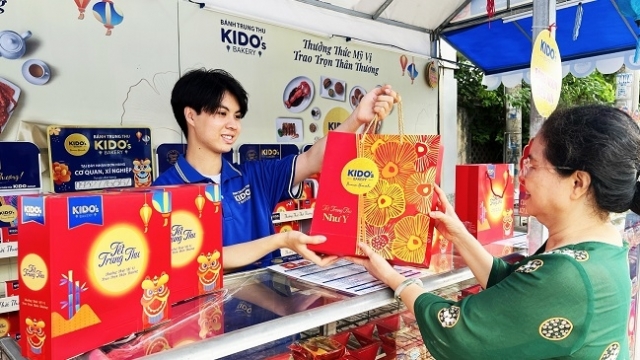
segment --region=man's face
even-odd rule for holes
[[[191,111],[191,117],[193,121],[189,121],[189,125],[193,127],[192,131],[189,138],[189,146],[195,145],[208,149],[209,151],[222,154],[231,151],[233,145],[240,134],[241,128],[241,117],[240,108],[236,99],[232,95],[227,92],[223,98],[220,107],[213,114],[202,111],[199,115]],[[194,139],[196,144],[192,144]]]

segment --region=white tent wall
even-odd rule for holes
[[[0,137],[0,141],[25,140],[34,142],[42,149],[45,162],[47,158],[46,126],[52,124],[105,126],[146,125],[152,127],[154,147],[161,143],[181,141],[180,131],[173,118],[169,103],[170,91],[180,73],[196,65],[211,67],[234,66],[230,71],[244,82],[251,96],[250,111],[245,121],[242,142],[275,142],[274,119],[279,116],[293,116],[282,106],[282,90],[292,76],[304,75],[307,68],[296,68],[285,42],[295,38],[298,49],[303,47],[301,39],[312,38],[334,44],[342,44],[374,54],[374,62],[379,62],[380,76],[338,69],[321,73],[314,69],[309,70],[316,84],[322,75],[341,77],[347,81],[347,86],[360,85],[368,90],[379,84],[390,83],[401,92],[405,101],[405,121],[410,124],[406,132],[432,134],[441,131],[446,154],[454,156],[457,146],[457,132],[448,130],[448,123],[455,124],[456,103],[452,71],[442,68],[439,88],[429,88],[424,78],[424,71],[430,51],[429,34],[424,31],[417,31],[329,11],[295,1],[224,1],[233,8],[223,9],[231,19],[236,14],[247,22],[272,24],[275,20],[261,17],[260,12],[282,13],[291,23],[283,22],[273,26],[270,53],[261,55],[271,57],[271,63],[263,65],[260,78],[249,79],[243,64],[251,58],[221,49],[219,13],[183,0],[140,0],[133,2],[114,1],[116,8],[123,13],[124,20],[113,28],[111,36],[105,36],[106,28],[91,12],[97,1],[90,1],[83,21],[78,19],[79,10],[73,0],[63,5],[44,0],[8,2],[0,16],[1,30],[11,30],[20,33],[30,30],[33,35],[26,41],[27,53],[19,59],[0,58],[0,76],[22,89],[18,105]],[[29,83],[23,75],[22,67],[27,59],[42,59],[51,69],[51,80],[42,87]],[[219,20],[216,30],[198,33],[188,13]],[[398,59],[402,53],[414,61],[418,74],[413,85],[407,76],[402,76]],[[448,156],[443,173],[443,185],[446,192],[453,193],[455,158]],[[219,49],[202,53],[204,58],[185,57],[186,49],[211,48],[215,45]],[[304,119],[304,143],[312,143],[322,131],[311,134],[309,130],[310,119]],[[340,106],[351,112],[348,100],[341,104],[315,96],[328,107]],[[280,76],[272,65],[281,56],[285,65],[277,65],[290,72]],[[382,132],[391,133],[398,131],[393,122],[385,122]],[[279,100],[268,102],[259,99],[276,94]],[[274,87],[266,93],[259,90],[262,83]],[[456,54],[442,49],[442,54],[453,60]],[[45,180],[48,181],[47,165],[43,164]],[[368,39],[375,43],[357,42],[359,38]],[[308,29],[304,24],[314,24],[318,29]],[[279,47],[285,48],[287,53],[274,51]],[[332,36],[328,33],[341,33],[344,37]],[[345,37],[351,37],[352,41],[347,44]],[[332,29],[319,34],[321,29]],[[322,130],[322,120],[317,125]]]

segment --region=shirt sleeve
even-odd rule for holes
[[[488,278],[486,287],[488,288],[498,283],[504,279],[512,273],[518,266],[510,264],[503,260],[499,258],[494,257],[491,271]]]
[[[478,294],[469,296],[458,302],[449,301],[429,293],[419,295],[414,305],[416,317],[425,345],[436,359],[529,359],[552,358],[571,355],[583,345],[593,314],[593,292],[587,276],[581,265],[574,259],[567,256],[553,254],[524,259],[515,270],[501,281]]]
[[[297,155],[291,155],[279,160],[266,160],[246,163],[246,169],[252,173],[252,181],[258,185],[258,187],[263,193],[266,198],[274,207],[278,202],[294,198],[299,198],[302,192],[302,186],[298,187],[297,193],[293,193],[295,173],[295,168],[297,159]]]

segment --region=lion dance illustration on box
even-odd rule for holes
[[[167,285],[169,277],[164,271],[159,278],[157,275],[152,278],[147,276],[141,285],[143,292],[141,303],[145,317],[144,322],[153,325],[157,324],[164,320],[168,320],[168,303],[169,289]]]
[[[220,254],[217,250],[212,253],[202,254],[198,256],[197,261],[199,265],[197,273],[199,278],[200,286],[200,293],[203,294],[215,290],[216,284],[220,274],[221,266],[220,262],[217,260],[220,258]]]

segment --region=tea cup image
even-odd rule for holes
[[[0,31],[0,57],[8,59],[17,59],[21,57],[25,54],[26,50],[26,41],[32,34],[29,30],[21,34],[10,30]]]
[[[40,60],[36,59],[31,59],[26,61],[23,65],[22,69],[22,73],[25,79],[30,83],[34,85],[44,85],[49,81],[51,76],[51,72],[49,66],[44,62]]]

